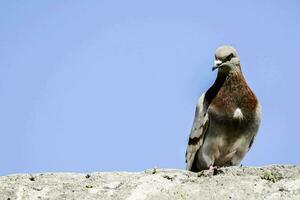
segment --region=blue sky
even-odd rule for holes
[[[196,99],[213,83],[217,72],[211,72],[215,49],[221,44],[232,44],[239,52],[244,75],[261,102],[263,113],[262,124],[255,142],[251,150],[243,161],[243,165],[258,166],[276,163],[285,164],[300,164],[299,149],[300,134],[298,128],[300,107],[299,83],[300,5],[299,1],[172,1],[64,1],[1,1],[0,6],[0,125],[1,142],[0,149],[0,174],[29,172],[62,171],[84,172],[89,171],[140,171],[154,166],[168,168],[185,168],[184,157],[188,135],[193,121]]]

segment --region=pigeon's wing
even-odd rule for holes
[[[189,138],[186,153],[186,161],[187,165],[186,168],[187,170],[191,170],[194,160],[196,154],[200,147],[202,146],[204,137],[207,131],[208,126],[209,122],[209,119],[206,107],[205,98],[205,94],[206,93],[202,94],[197,103],[194,121],[193,124]]]
[[[253,136],[250,142],[248,147],[248,151],[250,150],[257,134],[261,121],[261,106],[259,102],[257,102],[257,104],[255,112],[255,120],[253,126],[254,127],[251,133]]]

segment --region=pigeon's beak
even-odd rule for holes
[[[218,68],[219,68],[222,63],[222,61],[220,60],[215,60],[214,62],[214,66],[212,67],[212,71],[213,71]]]

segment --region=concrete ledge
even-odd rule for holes
[[[222,168],[218,170],[214,174],[207,171],[196,173],[175,169],[149,169],[142,172],[135,173],[127,172],[96,172],[88,174],[78,173],[59,173],[27,174],[19,174],[0,177],[0,199],[6,200],[21,199],[28,199],[32,200],[37,199],[101,199],[110,200],[108,199],[148,200],[185,199],[189,200],[194,199],[200,200],[217,199],[215,200],[228,199],[234,200],[267,199],[273,200],[280,199],[300,199],[300,166],[295,166],[274,165],[259,168],[257,167],[234,167]]]

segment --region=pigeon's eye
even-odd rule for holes
[[[234,57],[233,53],[232,53],[226,57],[224,61],[224,62],[229,61]]]

